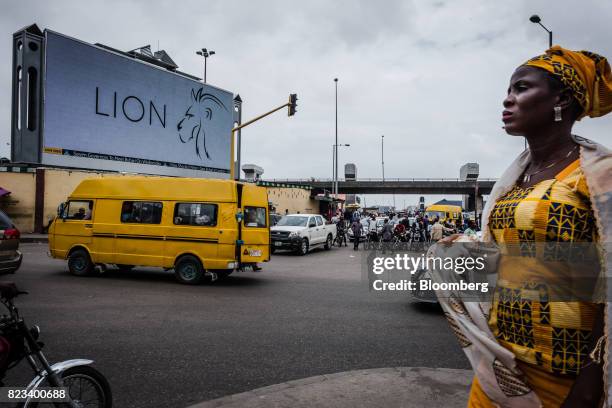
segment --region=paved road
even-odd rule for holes
[[[53,361],[77,357],[92,358],[111,381],[116,407],[182,407],[202,401],[296,379],[351,370],[388,367],[427,367],[470,368],[439,310],[415,304],[404,295],[383,295],[370,293],[361,278],[361,257],[349,247],[330,251],[316,250],[304,257],[286,254],[275,255],[262,272],[233,275],[223,282],[193,287],[178,284],[171,273],[144,268],[126,274],[111,270],[101,277],[80,279],[67,273],[65,263],[46,258],[46,244],[23,244],[24,264],[16,275],[2,278],[14,280],[31,294],[17,300],[28,322],[40,324],[48,356]],[[28,367],[23,365],[9,375],[6,384],[21,384],[31,378]]]

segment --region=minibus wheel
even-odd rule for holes
[[[192,255],[184,255],[178,259],[175,265],[175,274],[176,278],[180,283],[189,284],[198,284],[202,279],[204,275],[204,270],[201,263],[198,258]]]
[[[71,274],[78,276],[87,276],[92,274],[94,270],[94,266],[87,251],[83,249],[76,249],[69,254],[68,261],[68,268]]]

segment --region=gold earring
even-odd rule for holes
[[[557,105],[558,106],[554,106],[553,111],[554,109],[554,120],[555,122],[559,122],[562,121],[562,113],[561,115],[562,110],[561,106]]]

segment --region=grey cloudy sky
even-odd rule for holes
[[[5,68],[0,71],[0,142],[2,155],[7,155],[10,136],[10,74],[11,36],[14,31],[32,23],[93,43],[99,42],[125,51],[146,44],[166,50],[184,72],[202,76],[202,62],[194,51],[205,46],[218,52],[208,63],[208,82],[241,95],[244,101],[243,118],[249,118],[285,102],[290,91],[299,94],[298,113],[291,119],[281,112],[243,130],[243,163],[255,163],[265,168],[264,178],[331,177],[331,151],[334,140],[334,77],[339,77],[339,142],[352,144],[340,150],[340,163],[355,162],[359,177],[381,177],[380,138],[385,135],[385,177],[457,177],[461,163],[478,161],[482,177],[498,177],[508,163],[522,149],[523,139],[506,135],[501,128],[502,102],[512,70],[521,62],[544,51],[548,40],[545,30],[527,20],[535,12],[555,34],[554,42],[571,49],[587,49],[612,58],[611,34],[612,2],[588,0],[576,7],[576,1],[514,1],[498,2],[479,0],[443,1],[302,1],[210,1],[24,1],[3,3],[0,19],[0,55],[5,55]],[[612,115],[603,118],[585,119],[575,127],[575,132],[610,146]],[[389,198],[371,197],[381,202],[389,202]],[[414,201],[414,197],[397,197],[402,200]]]

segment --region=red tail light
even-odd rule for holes
[[[18,229],[14,228],[8,228],[10,229],[5,229],[3,235],[2,239],[19,239],[20,237],[20,232]]]

